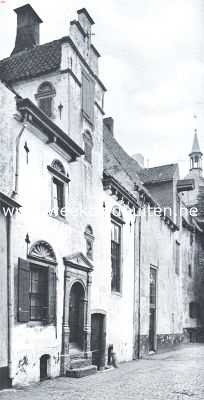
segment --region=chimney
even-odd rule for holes
[[[114,127],[114,119],[112,117],[108,117],[103,119],[104,123],[109,130],[113,137]]]
[[[78,16],[78,20],[80,24],[84,30],[88,35],[91,35],[91,28],[93,24],[94,26],[94,22],[87,10],[84,8],[81,9],[77,11]]]
[[[40,32],[39,25],[43,22],[36,13],[33,9],[29,3],[23,6],[15,9],[17,16],[17,29],[15,45],[13,52],[10,54],[12,55],[24,50],[33,48],[39,44],[40,40]]]

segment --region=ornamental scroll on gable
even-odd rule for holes
[[[56,256],[53,249],[49,243],[45,241],[37,241],[31,246],[29,254],[29,258],[32,258],[36,260],[47,262],[54,264],[56,264],[57,263]]]

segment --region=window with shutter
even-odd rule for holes
[[[95,86],[94,81],[85,73],[83,71],[82,76],[82,111],[85,117],[92,123],[94,122],[94,104]]]
[[[30,302],[29,298],[30,282],[30,263],[26,260],[19,258],[18,263],[18,321],[21,322],[28,322],[30,318]]]
[[[33,321],[44,321],[47,319],[48,309],[48,301],[47,297],[48,285],[48,277],[47,268],[43,267],[36,266],[32,264],[30,268],[30,320]]]

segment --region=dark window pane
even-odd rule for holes
[[[51,117],[52,115],[52,97],[43,97],[39,99],[39,107],[47,116]]]
[[[60,181],[55,178],[53,178],[53,207],[56,211],[60,211],[64,206],[64,184]]]
[[[30,280],[30,319],[33,320],[43,320],[46,318],[48,307],[48,295],[47,297],[48,289],[48,277],[47,270],[46,270],[39,268],[31,267]]]
[[[112,273],[111,287],[113,291],[115,291],[120,292],[120,288],[121,262],[121,227],[118,225],[112,222],[111,233],[111,253]]]

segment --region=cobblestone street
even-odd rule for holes
[[[24,389],[5,391],[0,392],[0,400],[59,400],[63,399],[72,400],[116,400],[130,400],[134,399],[139,400],[164,400],[168,399],[181,400],[186,400],[190,398],[197,400],[204,400],[204,345],[194,345],[184,346],[177,350],[149,357],[148,359],[121,364],[118,369],[113,369],[80,379],[60,378],[32,385]]]

